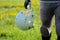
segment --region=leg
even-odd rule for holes
[[[52,7],[56,5],[52,4],[47,4],[49,3],[45,4],[47,3],[42,3],[41,6],[41,11],[40,9],[41,13],[41,17],[42,25],[40,29],[41,31],[42,36],[42,40],[50,40],[51,32],[50,28],[52,27],[50,27],[52,18],[54,14],[54,11],[55,7]]]
[[[55,11],[56,23],[56,29],[57,37],[58,39],[56,40],[60,40],[60,6],[58,6]]]

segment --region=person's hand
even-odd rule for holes
[[[24,6],[27,10],[27,7],[31,1],[30,0],[26,0],[24,4]]]

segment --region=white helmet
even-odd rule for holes
[[[33,28],[34,15],[33,12],[29,12],[26,14],[22,11],[20,11],[16,16],[16,23],[17,27],[23,30],[27,30],[31,28]]]
[[[31,6],[29,5],[27,6],[28,10],[27,11],[29,12],[25,13],[23,12],[25,11],[20,11],[16,16],[16,21],[17,27],[23,30],[27,30],[31,28],[33,28],[34,15],[34,14],[31,10]]]

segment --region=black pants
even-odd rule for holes
[[[49,36],[49,35],[51,32],[50,28],[51,26],[50,27],[52,18],[55,14],[56,27],[56,32],[59,37],[60,35],[60,3],[56,2],[58,3],[45,3],[41,2],[40,8],[42,8],[40,10],[41,14],[40,12],[41,16],[42,25],[41,28],[41,32],[43,36]]]

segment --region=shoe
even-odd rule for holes
[[[46,37],[42,36],[42,40],[50,40],[51,34],[50,35]]]

